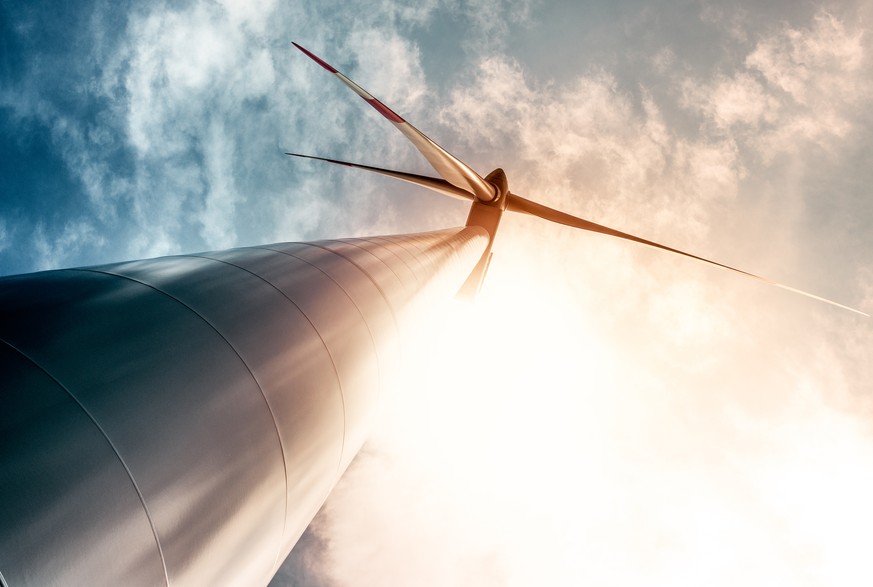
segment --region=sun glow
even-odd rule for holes
[[[420,329],[422,336],[408,344],[406,387],[395,394],[370,446],[404,447],[392,457],[415,472],[433,499],[451,501],[452,522],[466,529],[459,541],[468,542],[466,551],[495,557],[495,568],[482,569],[488,585],[496,580],[497,569],[516,565],[513,560],[551,561],[552,584],[569,584],[584,576],[580,555],[598,533],[585,531],[602,522],[600,505],[609,498],[603,485],[590,482],[591,471],[603,468],[602,438],[607,434],[601,416],[617,409],[605,393],[616,366],[577,308],[554,284],[532,276],[525,263],[496,267],[475,304],[452,300],[431,314],[431,322]],[[532,584],[544,576],[539,564],[513,569],[511,584]],[[591,516],[581,527],[576,517],[582,509]]]
[[[568,285],[567,263],[577,268],[583,260],[525,258],[523,243],[501,246],[502,262],[494,264],[479,298],[473,304],[451,301],[435,309],[404,346],[406,370],[399,388],[390,395],[372,437],[327,504],[332,552],[343,561],[333,572],[347,584],[488,585],[647,585],[826,584],[828,578],[864,577],[860,530],[873,524],[864,496],[873,491],[872,446],[855,419],[821,403],[821,390],[811,389],[801,375],[779,383],[771,399],[742,393],[743,368],[738,378],[719,360],[705,363],[715,379],[700,379],[698,367],[687,369],[687,390],[670,387],[683,378],[656,372],[663,359],[637,360],[622,332],[610,332],[596,316],[596,299]],[[664,337],[665,355],[680,348],[686,357],[717,354],[720,347],[699,347],[709,329],[693,329],[697,336]],[[668,332],[671,293],[651,293],[650,304],[665,315],[642,333]],[[702,297],[693,305],[706,317],[715,312]],[[363,566],[373,571],[372,583],[357,572]]]

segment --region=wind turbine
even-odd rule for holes
[[[427,159],[441,177],[434,178],[326,159],[330,162],[388,175],[472,203],[465,227],[427,233],[298,243],[281,243],[0,278],[0,586],[61,584],[154,585],[267,584],[365,440],[383,380],[396,357],[400,325],[433,296],[474,295],[486,272],[493,240],[504,211],[524,213],[573,227],[630,240],[726,268],[756,279],[760,277],[555,210],[511,193],[503,170],[497,169],[483,178],[327,63],[299,46],[307,55],[336,76],[397,127]],[[797,292],[862,314],[833,301]]]

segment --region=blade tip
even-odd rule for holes
[[[292,45],[293,45],[325,69],[330,72],[335,74],[339,72],[323,60],[302,46],[292,40]]]

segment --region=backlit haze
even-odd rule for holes
[[[566,2],[433,0],[412,2],[158,2],[0,3],[0,275],[269,242],[411,232],[463,225],[466,205],[397,181],[282,155],[287,150],[433,175],[426,162],[389,123],[290,44],[293,39],[324,58],[483,175],[501,165],[515,194],[873,313],[873,2],[631,1]],[[406,345],[406,369],[364,448],[272,584],[314,587],[403,585],[796,586],[873,585],[873,320],[668,253],[523,217],[506,215],[483,291],[475,306],[448,301]]]

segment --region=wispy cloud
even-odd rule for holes
[[[6,219],[0,217],[0,251],[2,251],[10,246],[12,241],[12,236],[10,233]]]
[[[41,225],[37,225],[32,237],[31,244],[36,252],[38,260],[38,269],[51,269],[63,266],[67,260],[76,256],[83,247],[96,245],[101,246],[105,244],[105,240],[92,225],[85,221],[68,221],[60,233],[47,236],[45,228]]]
[[[868,57],[863,44],[861,31],[848,29],[843,23],[827,12],[819,12],[808,28],[794,28],[787,26],[760,41],[746,57],[739,71],[727,76],[721,75],[713,82],[686,79],[684,86],[686,107],[700,111],[718,129],[748,142],[767,160],[798,148],[798,141],[807,141],[826,148],[852,131],[858,105],[870,97],[873,86],[867,76],[861,75]]]

